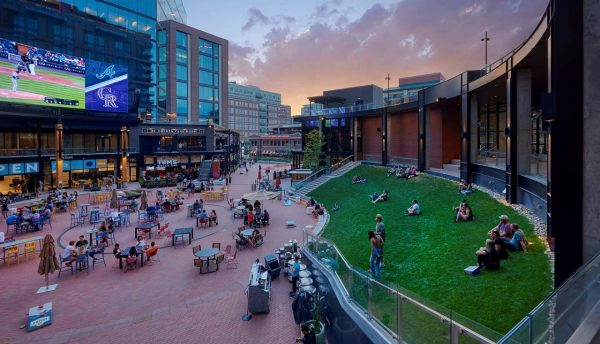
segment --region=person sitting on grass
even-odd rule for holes
[[[314,209],[312,213],[314,218],[318,218],[319,215],[324,215],[324,209],[322,205],[317,203],[314,208]]]
[[[373,193],[375,194],[371,195],[372,203],[376,203],[380,201],[387,201],[388,199],[388,192],[385,188],[382,193],[383,194]]]
[[[412,205],[408,208],[406,210],[406,215],[411,216],[415,216],[420,215],[420,207],[417,200],[415,198],[412,202]]]
[[[501,219],[499,223],[496,227],[491,230],[496,229],[497,229],[499,233],[499,237],[505,241],[509,241],[512,237],[513,235],[512,226],[509,222],[509,219],[507,215],[500,215],[499,219]],[[491,231],[487,234],[491,236]]]
[[[461,179],[459,183],[459,192],[464,195],[465,195],[469,194],[473,192],[473,188],[472,183],[468,183],[463,179]]]
[[[525,236],[524,232],[520,228],[518,224],[512,224],[513,235],[511,239],[507,243],[506,247],[512,251],[520,251],[527,252],[528,245],[528,241]]]
[[[463,200],[458,208],[454,209],[456,210],[456,215],[454,221],[456,222],[465,221],[465,222],[474,220],[473,219],[473,213],[470,207],[466,202],[467,201]]]
[[[418,176],[418,172],[415,166],[411,166],[413,167],[408,168],[405,173],[405,177],[407,180],[412,178]]]
[[[480,247],[476,252],[478,266],[481,267],[485,266],[489,270],[498,270],[500,267],[500,260],[508,258],[508,254],[507,254],[504,241],[500,239],[498,229],[491,230],[491,235],[490,239],[486,240],[486,247]]]

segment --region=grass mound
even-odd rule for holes
[[[426,175],[409,180],[386,177],[386,169],[379,167],[360,166],[344,176],[333,179],[309,194],[330,209],[336,201],[341,208],[332,214],[323,236],[335,242],[350,263],[368,271],[370,250],[367,232],[375,228],[374,216],[379,213],[383,215],[386,231],[385,266],[382,270],[382,279],[392,285],[407,289],[421,297],[501,333],[507,332],[549,293],[552,288],[550,263],[545,253],[544,243],[534,235],[532,226],[527,219],[483,192],[477,191],[466,197],[458,193],[457,183]],[[508,215],[512,223],[518,223],[526,234],[530,242],[529,253],[511,252],[509,259],[501,261],[501,270],[492,272],[483,269],[480,276],[468,276],[463,271],[465,267],[476,264],[475,250],[484,245],[488,230],[496,225],[500,214]],[[453,223],[454,209],[465,197],[473,210],[475,217],[474,221],[466,223]],[[418,199],[423,213],[416,218],[403,215],[405,209],[410,206],[412,199]],[[390,196],[387,202],[372,204],[368,195],[388,189]],[[367,184],[350,185],[353,174],[369,180]]]

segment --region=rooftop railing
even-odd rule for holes
[[[392,99],[391,103],[389,102],[378,104],[380,103],[369,103],[357,105],[325,108],[313,110],[309,110],[309,112],[307,115],[317,116],[326,115],[332,115],[357,112],[383,108],[411,102],[419,100],[417,95],[412,95],[406,97],[396,98]],[[385,95],[385,89],[384,92]]]

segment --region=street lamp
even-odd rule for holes
[[[387,81],[387,100],[386,105],[390,105],[391,104],[390,93],[390,76],[388,72],[386,79]]]
[[[484,42],[485,46],[485,69],[487,73],[488,59],[488,42],[490,39],[487,34],[487,31],[485,31],[485,35],[484,38],[481,38],[481,41]]]

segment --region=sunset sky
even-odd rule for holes
[[[385,76],[390,73],[392,86],[402,77],[441,71],[447,79],[467,69],[481,69],[484,64],[484,45],[480,40],[486,30],[491,38],[489,43],[488,60],[492,62],[508,52],[528,37],[544,12],[548,0],[408,0],[397,1],[335,0],[269,1],[265,0],[211,1],[183,0],[188,14],[188,25],[229,40],[229,78],[242,83],[255,85],[267,90],[282,93],[282,103],[292,105],[292,114],[299,114],[301,105],[307,103],[307,97],[321,94],[323,90],[373,83],[386,88]]]

